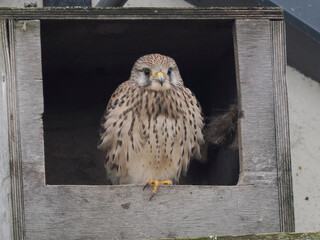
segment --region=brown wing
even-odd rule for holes
[[[132,115],[132,110],[135,104],[135,94],[137,94],[138,89],[133,87],[129,80],[120,85],[113,94],[108,104],[105,112],[102,118],[101,124],[100,139],[98,146],[99,149],[105,152],[106,162],[106,167],[109,180],[114,184],[121,183],[128,175],[127,162],[129,158],[128,144],[131,142],[129,138],[133,127],[135,119]]]
[[[182,125],[183,129],[183,135],[180,141],[180,158],[182,162],[181,171],[185,174],[188,169],[190,160],[192,158],[200,159],[201,155],[200,151],[200,147],[204,142],[202,132],[203,124],[203,120],[201,107],[194,94],[186,87],[182,87],[181,91],[177,92],[176,100],[176,104],[178,109],[180,108],[183,113]]]

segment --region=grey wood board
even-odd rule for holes
[[[270,22],[267,20],[236,20],[234,37],[235,39],[236,70],[238,91],[238,99],[241,110],[243,111],[244,117],[240,119],[239,127],[240,135],[240,166],[241,172],[239,184],[245,183],[246,184],[250,183],[255,184],[260,182],[267,183],[271,182],[274,183],[277,181],[277,167],[275,145],[274,107],[273,98],[273,90],[271,56],[271,45]]]
[[[14,28],[13,38],[15,55],[16,86],[19,114],[15,114],[19,117],[19,139],[21,143],[19,147],[21,150],[21,161],[23,161],[22,168],[23,174],[20,174],[20,179],[28,175],[24,174],[23,167],[28,161],[33,162],[38,162],[44,160],[43,154],[39,156],[39,153],[43,152],[43,147],[39,148],[41,144],[43,145],[42,121],[43,101],[41,75],[41,63],[40,40],[40,21],[14,21]],[[24,188],[31,182],[23,180]],[[20,201],[24,201],[22,194],[20,197]],[[20,232],[24,235],[24,227]],[[15,232],[19,233],[19,228]],[[23,217],[22,220],[24,224]]]
[[[36,21],[17,21],[15,24],[15,37],[16,59],[16,66],[18,86],[20,117],[22,119],[20,131],[21,137],[22,158],[24,163],[31,162],[38,162],[44,159],[43,147],[39,149],[39,146],[43,145],[43,126],[42,122],[43,104],[43,93],[41,67],[42,65],[41,60],[40,37],[39,29],[40,25],[39,21],[35,20]],[[23,25],[26,30],[22,30]],[[23,39],[23,42],[18,40]],[[26,153],[28,157],[25,157]]]
[[[287,85],[286,78],[286,62],[285,39],[285,35],[284,22],[280,21],[272,21],[271,24],[273,59],[272,58],[273,68],[274,95],[275,111],[275,125],[277,146],[276,147],[277,153],[279,196],[280,196],[279,200],[281,224],[281,231],[288,232],[293,232],[295,228],[294,216],[293,192],[290,147],[288,101]]]
[[[21,9],[16,9],[0,8],[0,18],[29,19],[113,19],[111,20],[120,19],[118,20],[125,19],[131,20],[138,19],[185,19],[202,19],[206,20],[211,19],[242,19],[246,18],[265,19],[283,19],[283,10],[280,8],[43,8]]]
[[[12,227],[11,202],[11,187],[10,166],[9,147],[8,142],[9,138],[7,103],[7,95],[6,93],[8,76],[7,72],[9,63],[9,50],[7,42],[7,34],[6,21],[0,19],[0,90],[0,146],[0,239],[11,239],[12,237],[11,231]]]
[[[9,52],[9,57],[10,63],[8,69],[8,76],[9,76],[7,84],[7,105],[8,113],[9,145],[9,151],[11,179],[11,190],[12,212],[12,229],[13,239],[24,239],[24,212],[23,205],[22,166],[20,136],[20,129],[18,99],[17,87],[16,70],[16,65],[14,37],[14,20],[7,20],[7,28]]]
[[[48,186],[44,188],[40,186],[34,186],[25,192],[26,203],[26,219],[27,239],[147,239],[163,237],[188,237],[220,234],[238,234],[260,232],[276,232],[279,228],[278,209],[274,208],[277,203],[278,196],[274,185],[256,186],[225,187],[185,186],[162,187],[152,201],[149,201],[151,189],[142,191],[142,186]]]

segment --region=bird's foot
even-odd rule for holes
[[[153,184],[154,186],[152,193],[152,194],[149,200],[150,200],[156,195],[158,187],[160,186],[158,185],[168,185],[172,186],[172,181],[170,180],[163,181],[153,180],[149,180],[145,186],[144,186],[143,190],[147,187]]]

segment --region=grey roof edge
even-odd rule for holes
[[[289,12],[290,9],[284,9],[284,18],[286,22],[286,34],[287,56],[288,65],[292,66],[305,75],[319,82],[320,82],[320,32],[316,29]],[[184,0],[197,7],[228,6],[226,7],[235,6],[241,6],[254,7],[260,5],[266,7],[276,7],[280,6],[274,2],[278,1],[276,0],[205,0]],[[311,1],[320,1],[318,0],[308,0]]]
[[[284,16],[286,23],[286,33],[287,55],[288,66],[289,65],[295,68],[307,76],[310,77],[320,83],[320,32],[311,25],[297,16],[295,16],[288,11],[290,10],[284,7]],[[270,7],[279,5],[275,3],[275,0],[255,0],[262,5]]]
[[[320,32],[316,29],[310,24],[307,23],[307,21],[303,21],[303,18],[299,18],[297,12],[297,15],[292,15],[294,14],[290,13],[288,8],[287,7],[283,7],[285,20],[303,32],[317,41],[320,42]],[[254,0],[256,1],[263,6],[268,7],[282,7],[273,1],[275,0]]]

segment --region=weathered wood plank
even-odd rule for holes
[[[9,62],[9,52],[7,31],[6,22],[5,20],[1,20],[0,23],[0,127],[0,193],[0,239],[12,239],[11,229],[12,231],[12,215],[11,211],[12,207],[11,202],[11,188],[10,165],[9,142],[9,136],[7,104],[7,84],[10,73],[8,71],[10,63]]]
[[[23,119],[23,124],[20,130],[22,144],[21,145],[24,163],[29,162],[39,162],[39,159],[44,160],[43,147],[39,148],[39,146],[43,145],[43,126],[42,122],[43,104],[42,68],[40,42],[40,33],[39,29],[40,25],[40,21],[17,21],[15,24],[15,39],[16,61],[16,67],[17,75],[19,100],[20,118]],[[39,150],[42,150],[41,154],[39,156]],[[24,157],[25,153],[29,157]],[[24,42],[20,42],[22,38]],[[23,27],[26,30],[22,30]]]
[[[171,189],[167,187],[160,188],[158,194],[152,201],[148,201],[152,189],[142,190],[142,186],[131,185],[133,186],[48,186],[44,188],[33,186],[25,191],[25,203],[27,239],[82,239],[147,239],[163,237],[193,237],[201,235],[208,235],[239,234],[259,232],[275,232],[279,227],[278,210],[274,209],[277,204],[277,192],[273,191],[276,186],[271,185],[259,186],[208,187],[204,186],[175,186]]]
[[[16,9],[0,8],[0,18],[29,19],[113,19],[113,20],[117,19],[121,20],[125,19],[129,20],[140,19],[146,20],[147,19],[205,19],[247,19],[251,18],[258,19],[283,19],[283,10],[280,8],[44,8],[22,9]]]
[[[8,20],[7,25],[8,40],[9,50],[9,58],[10,62],[8,70],[8,75],[9,76],[7,83],[7,110],[9,135],[9,152],[10,162],[11,184],[12,217],[13,239],[24,239],[24,218],[23,199],[22,164],[21,154],[20,133],[19,111],[18,100],[17,86],[16,71],[16,60],[14,38],[14,20]]]
[[[275,145],[274,107],[273,98],[273,90],[271,57],[271,42],[270,23],[266,20],[236,20],[234,32],[237,83],[238,91],[238,99],[240,108],[243,112],[244,116],[240,121],[239,125],[240,161],[240,179],[239,184],[263,184],[276,183],[277,179],[277,167]]]
[[[285,36],[284,21],[271,21],[272,47],[272,61],[273,71],[274,93],[275,115],[276,146],[277,166],[278,174],[279,196],[279,203],[281,215],[280,216],[280,230],[286,232],[293,232],[295,228],[294,217],[293,191],[292,186],[290,144],[289,127],[288,104],[288,99],[286,79],[286,63],[285,40]]]
[[[20,174],[21,179],[23,176],[23,182],[24,194],[30,185],[35,185],[37,180],[41,181],[42,188],[44,185],[44,165],[43,142],[43,129],[42,122],[43,104],[41,64],[40,37],[40,21],[15,21],[14,28],[14,42],[16,74],[19,113],[17,115],[20,119],[20,135],[21,145],[20,149],[23,162],[23,174]],[[37,166],[39,162],[42,167],[36,177],[25,171],[25,166],[29,162],[34,170]],[[26,225],[26,235],[28,235],[28,227],[31,225]],[[21,199],[25,203],[28,199],[23,199],[21,195]],[[32,218],[38,217],[32,214]]]

